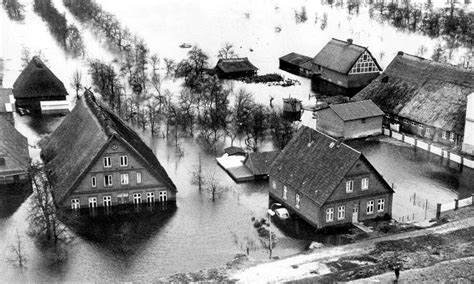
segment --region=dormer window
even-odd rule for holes
[[[128,166],[128,158],[125,154],[124,156],[120,156],[120,165],[121,167],[125,167]]]
[[[109,157],[104,157],[103,162],[104,167],[107,168],[111,167],[112,166],[111,163],[111,158]]]

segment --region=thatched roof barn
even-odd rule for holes
[[[78,100],[76,106],[55,131],[41,142],[42,149],[41,154],[46,167],[49,179],[53,186],[57,204],[62,203],[69,195],[73,194],[84,178],[89,175],[97,176],[104,171],[109,171],[108,174],[116,176],[119,172],[114,172],[115,166],[103,167],[101,157],[105,155],[118,161],[118,155],[125,153],[129,156],[125,168],[120,160],[120,173],[126,170],[131,173],[138,168],[143,168],[140,180],[136,182],[139,186],[146,183],[147,177],[154,182],[158,181],[157,188],[166,188],[176,193],[176,187],[153,152],[133,130],[114,113],[96,99],[91,91],[86,91],[82,97]],[[91,169],[95,166],[99,169],[98,173],[91,174]],[[134,189],[131,176],[129,189]],[[136,165],[132,165],[132,161],[137,161]],[[97,188],[102,185],[98,181]],[[124,190],[119,187],[114,190]],[[97,187],[94,183],[92,187]]]
[[[28,174],[27,173],[30,163],[30,159],[28,151],[28,143],[27,138],[17,131],[11,122],[7,121],[4,117],[0,116],[0,184],[15,182],[15,178],[19,181],[26,178]]]
[[[371,100],[381,108],[384,112],[412,120],[426,125],[461,134],[463,132],[466,110],[467,96],[474,91],[474,70],[463,69],[448,64],[436,62],[419,57],[400,52],[383,73],[353,98],[360,100]]]
[[[248,59],[247,56],[243,58],[220,59],[217,63],[215,69],[217,74],[219,78],[236,78],[254,76],[257,72],[258,68],[253,65]]]

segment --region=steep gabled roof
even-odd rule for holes
[[[370,53],[366,47],[361,46],[334,38],[326,44],[323,48],[314,58],[312,62],[323,67],[340,73],[347,74],[351,69],[361,55],[366,51]],[[374,57],[374,62],[378,65]]]
[[[332,104],[328,106],[344,121],[357,120],[357,119],[373,117],[378,116],[383,116],[384,112],[376,105],[372,101],[368,100],[362,100],[364,101],[351,102],[339,104]]]
[[[0,116],[0,157],[6,157],[6,166],[0,167],[0,173],[11,173],[26,172],[30,164],[30,159],[28,151],[28,143],[27,138],[17,131],[11,123],[4,118],[5,117]]]
[[[276,158],[279,155],[280,151],[269,151],[267,152],[253,152],[249,153],[245,161],[244,160],[244,165],[255,175],[266,175],[269,173],[271,164]]]
[[[419,57],[399,52],[383,73],[360,92],[353,98],[359,100],[371,100],[385,112],[401,116],[428,125],[450,131],[462,133],[464,129],[465,114],[468,95],[474,92],[474,71],[457,67],[444,63],[439,63]]]
[[[152,151],[135,132],[111,111],[99,102],[89,90],[77,102],[76,107],[72,111],[52,134],[41,142],[42,146],[41,155],[45,163],[48,175],[53,186],[56,198],[60,201],[64,199],[105,149],[111,140],[115,138],[120,140],[133,151],[148,165],[147,169],[159,180],[176,192],[176,187],[167,174]]]
[[[221,59],[218,62],[216,67],[220,69],[222,72],[227,73],[239,72],[248,71],[255,71],[259,69],[253,65],[248,59],[249,58],[245,57],[243,58]]]
[[[68,95],[64,85],[41,60],[39,57],[35,56],[33,58],[24,69],[16,80],[13,85],[13,93],[16,98],[37,98],[41,97],[46,98],[60,98]]]
[[[296,65],[300,66],[300,65],[309,61],[310,63],[312,59],[313,58],[293,52],[279,58],[279,60],[283,61]]]
[[[270,170],[270,176],[278,180],[288,186],[297,190],[315,202],[318,206],[322,206],[356,162],[362,157],[362,154],[354,149],[322,133],[305,126],[302,126],[272,164]]]

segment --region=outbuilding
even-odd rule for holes
[[[298,75],[308,77],[312,77],[312,64],[311,62],[313,58],[293,52],[279,58],[279,68],[288,72]]]
[[[251,63],[247,57],[239,58],[221,59],[220,58],[215,68],[216,73],[220,79],[233,79],[237,78],[250,77],[256,75],[258,68]]]

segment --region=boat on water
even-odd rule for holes
[[[181,48],[190,48],[193,46],[191,44],[187,43],[183,43],[178,46]]]

